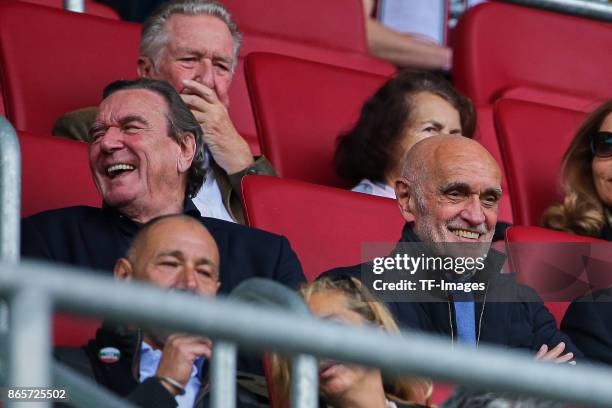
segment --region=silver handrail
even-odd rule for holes
[[[75,12],[84,13],[85,11],[85,1],[83,0],[64,0],[63,3],[64,9]]]
[[[605,21],[612,21],[612,4],[608,4],[585,0],[500,0],[504,2],[511,3],[548,10],[589,18]]]
[[[259,305],[285,309],[300,316],[311,316],[310,310],[304,302],[295,292],[276,282],[260,278],[253,278],[243,282],[232,291],[230,298],[246,301]],[[292,407],[309,408],[318,408],[318,362],[313,356],[302,354],[292,355],[291,362],[292,372],[291,397]]]
[[[103,408],[109,407],[118,408],[136,408],[135,405],[116,395],[111,393],[97,384],[91,381],[86,379],[78,373],[60,363],[54,363],[52,366],[52,372],[54,380],[54,386],[60,388],[70,390],[69,397],[71,404],[81,407],[96,408],[98,407]]]
[[[0,116],[0,229],[0,259],[10,262],[18,262],[19,258],[20,228],[21,186],[21,162],[19,141],[15,130],[5,117]]]
[[[273,310],[222,298],[199,298],[181,293],[172,293],[136,282],[128,284],[93,274],[88,270],[25,262],[18,266],[11,264],[0,264],[0,294],[14,294],[25,290],[41,291],[59,307],[85,314],[104,315],[109,318],[149,325],[161,325],[172,329],[203,334],[213,339],[229,340],[242,348],[259,352],[270,349],[287,354],[308,354],[380,368],[387,374],[420,375],[494,391],[506,391],[597,407],[612,407],[612,389],[609,385],[612,370],[581,363],[576,367],[551,365],[534,362],[531,355],[489,346],[473,347],[458,345],[452,350],[446,340],[421,334],[389,335],[372,328],[343,326],[306,317],[299,317],[287,311]],[[37,365],[50,356],[36,356]],[[41,342],[49,342],[49,338],[39,338]],[[14,268],[13,273],[7,273],[6,268]],[[10,336],[23,336],[12,331]],[[34,346],[37,351],[44,347]],[[20,331],[27,329],[21,325]]]

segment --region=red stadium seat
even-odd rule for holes
[[[518,225],[539,225],[544,211],[552,204],[561,199],[559,183],[561,160],[579,126],[585,117],[585,113],[522,101],[502,99],[495,106],[495,115],[499,140],[509,186],[511,193],[512,207],[514,214],[514,222]]]
[[[225,0],[224,4],[229,8],[241,31],[247,34],[256,33],[297,42],[313,44],[321,47],[368,54],[362,2],[353,0],[311,0],[307,2],[299,2],[284,0]]]
[[[453,77],[457,86],[477,104],[492,103],[505,93],[513,97],[571,109],[585,111],[590,109],[589,101],[607,99],[612,93],[612,83],[609,79],[608,70],[604,68],[612,63],[610,48],[612,41],[612,26],[607,23],[527,7],[494,2],[487,2],[469,9],[459,22],[455,34]]]
[[[542,294],[542,287],[547,287],[551,280],[544,267],[550,265],[554,266],[559,265],[567,266],[572,264],[570,268],[575,275],[572,279],[576,281],[584,269],[581,257],[576,256],[581,249],[575,245],[570,248],[564,243],[604,243],[608,243],[595,238],[575,235],[539,227],[525,226],[512,226],[506,232],[506,240],[509,245],[508,250],[512,270],[517,273],[517,277],[520,282],[529,286]],[[554,316],[559,325],[570,303],[571,298],[566,301],[546,301],[545,305]],[[529,262],[529,253],[535,251],[539,252],[550,251],[551,258],[543,258],[541,254],[535,267],[524,262]],[[575,282],[568,282],[568,286],[573,285],[575,290],[584,290]],[[589,246],[584,246],[585,253],[590,253]],[[554,247],[546,243],[561,243]],[[542,264],[542,259],[549,261]],[[573,292],[569,289],[568,293]]]
[[[42,211],[76,205],[100,206],[101,200],[93,183],[88,162],[87,145],[81,142],[72,141],[54,137],[34,135],[26,132],[19,132],[22,166],[22,216],[25,217]],[[95,336],[95,331],[100,324],[98,320],[82,318],[64,314],[55,314],[53,328],[53,345],[58,346],[80,346]]]
[[[495,159],[504,173],[503,162],[495,127],[493,109],[491,105],[481,105],[476,108],[477,114],[477,127],[474,139],[480,142],[491,154]],[[502,184],[502,188],[503,194],[499,204],[499,210],[498,219],[508,223],[512,223],[513,219],[511,203],[511,193],[508,186],[507,178],[503,173]]]
[[[101,203],[101,199],[94,185],[88,163],[87,144],[55,137],[34,135],[24,132],[19,132],[19,139],[21,148],[22,170],[22,216],[25,217],[42,211],[76,205],[87,205],[99,207]]]
[[[53,123],[61,115],[69,111],[88,106],[97,106],[101,98],[103,87],[113,80],[135,78],[140,25],[61,10],[18,1],[12,2],[0,2],[0,89],[4,95],[4,104],[8,118],[18,130],[24,130],[40,134],[50,134]]]
[[[106,5],[96,2],[92,0],[85,0],[85,13],[87,14],[118,20],[121,18],[116,11],[110,7]],[[63,8],[64,0],[19,0],[35,4],[47,6],[57,8]]]
[[[233,84],[230,90],[231,105],[230,112],[238,129],[251,146],[254,153],[258,154],[257,132],[243,74],[243,63],[247,55],[253,52],[269,52],[386,75],[395,72],[395,67],[386,62],[368,56],[362,5],[358,0],[314,0],[306,2],[299,2],[283,0],[228,0],[223,2],[231,12],[243,36],[243,44]],[[291,81],[291,77],[297,73],[287,71],[277,78],[275,82]]]
[[[348,186],[336,174],[332,161],[337,137],[343,131],[349,130],[357,119],[363,103],[388,79],[384,76],[272,54],[254,53],[247,57],[246,74],[259,134],[262,151],[272,163],[280,176],[331,186]],[[278,81],[284,77],[288,81]]]
[[[77,347],[86,344],[89,340],[94,338],[97,328],[99,328],[101,323],[99,320],[84,318],[62,313],[57,313],[54,315],[53,326],[53,346]]]
[[[257,138],[257,132],[248,91],[244,76],[244,65],[247,55],[254,52],[269,52],[338,66],[351,68],[383,75],[390,75],[395,71],[395,67],[385,62],[374,59],[364,54],[322,47],[321,45],[294,41],[279,37],[275,37],[264,34],[248,32],[244,34],[244,39],[230,92],[231,103],[230,108],[230,114],[242,136],[249,142],[254,154],[259,154],[259,146]],[[297,72],[282,72],[280,76],[276,78],[275,83],[287,83]]]
[[[399,239],[404,223],[395,200],[367,195],[334,188],[295,181],[263,176],[249,176],[242,180],[242,199],[248,225],[286,236],[290,241],[301,262],[305,274],[308,280],[313,280],[322,272],[335,267],[362,263],[361,252],[363,242],[377,242],[390,243],[381,247],[387,254]]]

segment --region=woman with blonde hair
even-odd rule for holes
[[[608,240],[612,240],[612,167],[612,99],[607,101],[590,114],[578,131],[564,156],[562,164],[562,183],[565,195],[563,202],[550,207],[544,214],[543,223],[545,227],[581,235],[597,237]]]
[[[319,364],[320,397],[326,405],[336,408],[350,407],[389,408],[416,407],[425,405],[432,392],[432,385],[430,381],[417,378],[383,378],[380,370],[331,360],[321,360]],[[398,327],[389,311],[383,303],[375,300],[373,296],[358,279],[346,276],[335,278],[323,278],[306,285],[299,291],[315,316],[345,324],[356,325],[373,325],[391,333],[399,333]],[[275,408],[289,408],[290,372],[288,361],[284,358],[277,355],[272,355],[273,403]]]

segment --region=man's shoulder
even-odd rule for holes
[[[213,235],[217,232],[221,232],[227,234],[235,239],[260,240],[267,242],[287,239],[284,236],[267,231],[219,219],[208,217],[199,217],[202,223]]]
[[[23,219],[22,222],[25,225],[65,225],[68,223],[80,222],[85,219],[91,219],[102,215],[102,211],[100,208],[85,206],[75,206],[69,207],[44,211],[30,216]]]
[[[98,107],[85,107],[87,108],[78,109],[64,114],[55,121],[52,130],[52,135],[59,136],[75,140],[87,141],[89,129],[95,120],[98,111]]]

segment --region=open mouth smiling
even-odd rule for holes
[[[118,176],[119,175],[135,170],[137,168],[133,165],[124,163],[117,163],[119,164],[114,164],[106,168],[106,174],[112,179]]]
[[[477,232],[461,229],[451,229],[450,231],[457,236],[461,238],[465,238],[474,240],[478,240],[482,234],[480,234]]]

